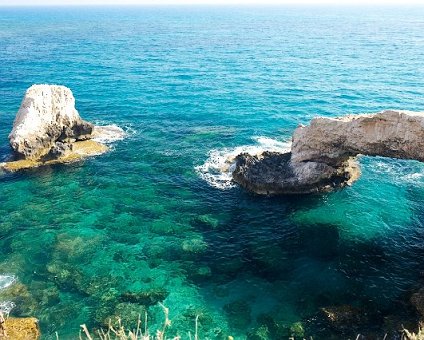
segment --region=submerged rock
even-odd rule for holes
[[[387,110],[380,113],[332,118],[319,117],[312,120],[309,126],[301,126],[296,129],[292,137],[293,141],[290,153],[266,152],[257,155],[243,154],[236,157],[236,165],[233,174],[233,180],[243,187],[258,194],[299,194],[330,191],[350,184],[360,176],[359,168],[355,161],[355,157],[360,154],[374,156],[379,156],[424,161],[424,112],[399,111]]]
[[[201,238],[193,238],[185,240],[184,240],[182,244],[182,249],[184,252],[196,254],[197,253],[201,253],[205,252],[208,246],[206,242]]]
[[[255,329],[248,332],[247,335],[247,340],[269,340],[270,338],[270,333],[266,325],[261,325]]]
[[[339,306],[333,306],[322,308],[318,317],[323,324],[328,328],[332,329],[336,332],[342,334],[351,334],[356,332],[362,327],[368,325],[370,321],[368,316],[365,311],[355,307],[348,305],[343,305]]]
[[[313,119],[309,126],[298,127],[293,134],[292,155],[292,161],[297,163],[310,161],[321,162],[335,166],[339,166],[350,157],[360,154],[424,161],[424,112],[386,110],[375,114],[351,115],[338,118],[327,118],[321,117]]]
[[[230,323],[230,326],[236,329],[247,329],[252,321],[251,316],[251,308],[249,304],[245,301],[241,299],[242,300],[237,300],[230,303],[226,304],[223,308],[227,315]]]
[[[27,286],[19,282],[15,282],[15,283],[5,289],[0,291],[0,301],[12,301],[14,305],[13,311],[14,315],[24,316],[28,316],[35,315],[39,306],[37,301],[31,293]]]
[[[113,136],[120,140],[125,131],[114,125],[98,127],[82,119],[75,107],[75,99],[70,89],[64,86],[54,85],[33,85],[27,90],[14,122],[12,131],[9,135],[9,140],[15,156],[15,160],[1,164],[1,168],[7,171],[15,171],[49,164],[73,162],[89,156],[101,154],[107,151],[108,147],[98,141],[110,140]]]
[[[305,331],[302,323],[300,322],[294,322],[290,327],[290,335],[295,338],[304,338],[305,334]]]
[[[123,293],[120,297],[120,301],[138,304],[146,306],[152,306],[166,299],[169,294],[169,292],[164,289],[152,289],[148,291],[136,292],[129,292]]]

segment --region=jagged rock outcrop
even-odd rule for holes
[[[338,118],[314,118],[308,126],[297,128],[293,134],[292,155],[292,162],[316,161],[338,166],[348,158],[360,154],[424,161],[424,112],[386,110],[377,114],[354,115]]]
[[[350,184],[359,176],[360,171],[355,162],[355,157],[360,154],[374,156],[380,156],[424,161],[424,112],[398,111],[388,110],[376,114],[354,115],[338,118],[329,118],[321,117],[313,119],[309,126],[301,126],[296,129],[292,138],[291,153],[276,153],[264,152],[258,155],[241,154],[236,159],[236,165],[233,175],[233,179],[242,186],[258,194],[294,194],[327,191]]]
[[[52,85],[33,85],[26,92],[23,100],[14,122],[13,128],[9,136],[10,144],[12,148],[20,158],[31,159],[41,159],[42,157],[53,158],[57,158],[70,150],[69,145],[76,141],[89,139],[94,129],[94,125],[81,119],[78,112],[75,108],[75,99],[70,89],[64,86]]]
[[[15,155],[15,160],[0,164],[1,168],[8,171],[14,171],[41,165],[75,161],[88,156],[101,154],[108,150],[107,146],[97,141],[109,140],[114,136],[119,135],[118,139],[124,135],[124,131],[115,125],[98,127],[82,119],[75,107],[75,99],[70,89],[64,86],[54,85],[33,85],[27,90],[14,122],[9,138],[10,143]]]
[[[258,194],[270,195],[283,194],[299,194],[329,191],[335,188],[349,184],[359,176],[359,168],[353,159],[349,159],[341,167],[333,167],[327,164],[319,162],[302,162],[294,164],[291,160],[292,153],[266,152],[257,155],[243,154],[236,157],[236,167],[233,173],[233,180],[243,187]]]

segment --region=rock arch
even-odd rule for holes
[[[327,191],[350,184],[360,176],[360,170],[355,160],[357,155],[382,156],[386,157],[424,161],[424,112],[387,110],[375,114],[353,115],[337,118],[328,118],[322,117],[314,118],[308,126],[299,126],[293,133],[291,152],[283,154],[272,152],[264,152],[258,155],[241,154],[236,159],[236,165],[233,175],[234,181],[247,189],[260,194],[294,194]]]

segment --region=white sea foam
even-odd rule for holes
[[[101,143],[109,143],[124,139],[128,133],[118,126],[114,124],[110,124],[112,125],[96,126],[95,127],[94,133],[95,137],[92,139],[94,140]]]
[[[16,277],[12,275],[0,275],[0,290],[8,287],[13,284],[16,280]]]
[[[212,186],[223,190],[231,188],[235,186],[232,180],[232,173],[234,169],[236,156],[242,153],[247,153],[251,155],[257,155],[264,151],[286,152],[290,151],[291,142],[284,142],[273,139],[267,137],[259,136],[252,139],[257,143],[250,145],[245,145],[232,148],[213,149],[208,153],[208,157],[205,163],[195,167],[195,169],[198,175]]]
[[[16,282],[16,277],[12,275],[0,275],[0,290],[7,288],[15,282]],[[11,310],[15,307],[14,303],[10,301],[0,301],[0,313],[7,315],[9,314]]]
[[[0,300],[0,313],[4,314],[4,315],[8,316],[11,311],[15,306],[15,304],[13,302],[9,301],[5,301],[1,302]]]
[[[373,172],[389,177],[395,182],[409,183],[417,185],[423,185],[424,172],[424,168],[419,164],[415,164],[415,166],[411,166],[410,161],[405,161],[401,160],[397,162],[378,161],[373,164],[372,169]]]

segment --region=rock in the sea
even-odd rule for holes
[[[88,156],[101,154],[107,151],[108,147],[101,143],[122,139],[125,133],[122,129],[115,125],[101,126],[96,126],[82,119],[75,107],[75,99],[70,89],[64,86],[54,85],[33,85],[27,90],[14,122],[13,128],[9,136],[10,143],[15,155],[15,160],[0,164],[0,168],[7,171],[15,171],[45,165],[78,161]]]
[[[298,162],[315,161],[338,166],[350,157],[360,154],[424,161],[424,112],[386,110],[375,114],[354,115],[338,118],[327,118],[321,117],[313,119],[309,126],[298,127],[293,134],[292,155],[292,162]]]
[[[388,110],[376,114],[354,115],[338,118],[327,118],[321,117],[313,119],[309,126],[301,126],[296,129],[292,137],[293,141],[290,153],[266,152],[256,155],[242,154],[236,157],[236,166],[233,172],[233,179],[243,187],[258,194],[296,194],[328,191],[333,189],[342,187],[351,183],[360,176],[359,166],[355,163],[355,157],[360,154],[374,156],[379,156],[424,161],[424,112],[398,111]]]
[[[237,329],[247,329],[251,322],[251,308],[247,302],[241,299],[226,304],[223,308],[227,315],[230,322],[230,326]]]
[[[313,162],[304,162],[294,164],[291,160],[291,153],[286,153],[268,152],[266,151],[259,155],[240,154],[236,159],[236,167],[233,173],[233,179],[243,187],[258,194],[272,195],[279,194],[296,194],[311,193],[323,191],[330,191],[331,189],[345,185],[356,178],[359,173],[359,169],[356,163],[351,159],[347,160],[342,167],[333,167],[325,163]]]
[[[70,89],[64,86],[52,85],[33,85],[26,92],[14,122],[13,128],[9,136],[10,143],[13,149],[20,158],[31,159],[39,159],[44,156],[54,153],[50,156],[55,156],[57,149],[56,143],[66,144],[81,140],[89,139],[92,133],[94,125],[81,119],[78,112],[75,107],[75,99]],[[63,151],[67,147],[62,147]]]
[[[40,332],[37,318],[18,318],[8,317],[4,323],[0,323],[0,339],[21,340],[36,340],[40,338]]]
[[[134,292],[128,292],[121,294],[120,299],[122,302],[126,302],[140,304],[146,306],[151,306],[163,301],[169,294],[169,292],[163,289],[152,289],[148,291]]]

